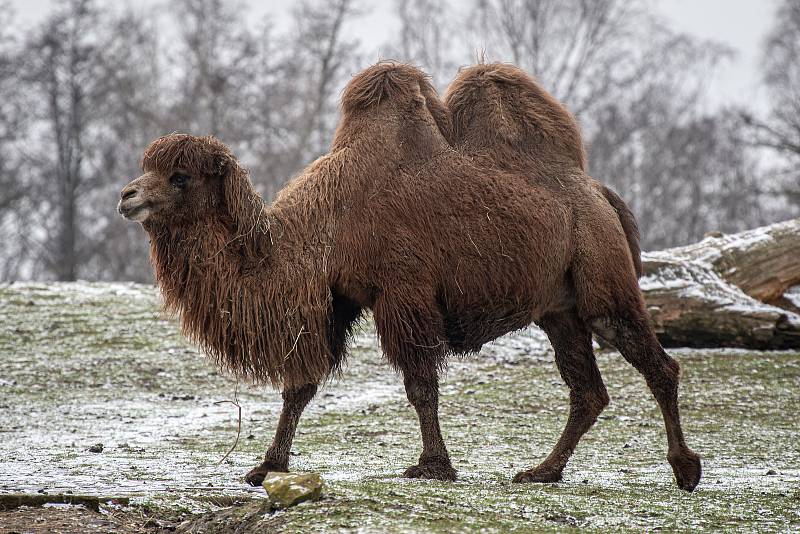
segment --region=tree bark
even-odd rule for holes
[[[693,245],[642,254],[644,273],[640,283],[647,305],[660,340],[664,346],[713,347],[736,347],[759,350],[800,348],[800,319],[796,305],[784,296],[794,286],[800,285],[800,218],[736,234],[709,237]]]

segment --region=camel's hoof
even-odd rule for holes
[[[552,483],[561,481],[562,477],[562,472],[558,470],[538,467],[533,469],[519,472],[513,477],[512,482],[517,483]]]
[[[690,492],[694,490],[700,481],[702,474],[701,462],[699,456],[690,450],[687,450],[675,455],[668,455],[668,460],[673,470],[676,482],[679,488]]]
[[[457,478],[457,472],[452,466],[449,461],[435,460],[431,461],[426,461],[406,469],[403,475],[406,478],[419,478],[446,481],[455,481]]]
[[[260,486],[263,482],[268,472],[288,472],[287,465],[280,464],[276,462],[268,460],[266,460],[258,466],[252,469],[245,477],[245,481],[252,486]]]

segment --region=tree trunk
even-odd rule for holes
[[[648,308],[660,340],[666,346],[713,347],[736,347],[752,349],[800,349],[800,319],[790,288],[800,285],[800,218],[741,233],[707,238],[693,245],[642,254],[644,273],[640,282]]]

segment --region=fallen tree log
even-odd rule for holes
[[[666,347],[736,347],[760,350],[771,349],[800,349],[800,316],[792,299],[792,287],[800,284],[800,220],[793,220],[737,234],[709,237],[693,245],[643,254],[643,276],[640,282],[649,312],[660,340]]]
[[[800,285],[800,219],[791,220],[735,234],[714,234],[697,243],[667,250],[674,257],[703,263],[711,268],[724,280],[740,288],[743,292],[759,301],[779,306],[786,305],[793,307],[795,312],[800,312],[793,303],[784,301],[784,295],[791,287]]]

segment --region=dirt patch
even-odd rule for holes
[[[39,507],[25,507],[17,508],[12,511],[0,511],[0,534],[88,534],[97,533],[134,534],[168,532],[174,531],[174,525],[166,520],[149,517],[144,513],[134,510],[112,510],[102,509],[102,512],[96,512],[82,506],[63,505]]]

